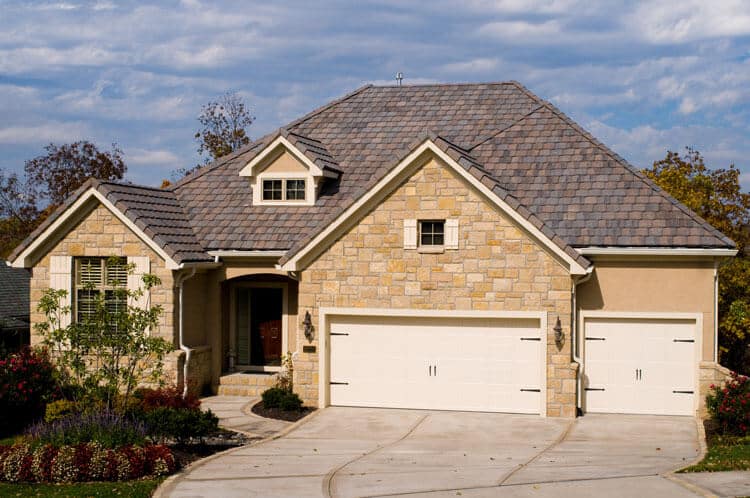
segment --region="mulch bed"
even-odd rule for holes
[[[253,413],[262,417],[293,422],[295,422],[303,418],[313,412],[316,408],[304,407],[298,411],[284,411],[278,408],[266,408],[261,400],[253,406],[251,410]]]
[[[180,469],[195,461],[201,459],[216,453],[247,444],[254,439],[243,434],[228,430],[221,429],[215,434],[205,438],[203,442],[195,442],[185,445],[171,444],[169,446]]]

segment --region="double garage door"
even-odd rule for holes
[[[693,415],[695,411],[696,359],[697,320],[663,319],[644,319],[589,317],[584,319],[584,409],[589,412],[654,414],[665,415]]]
[[[543,378],[545,352],[539,318],[490,318],[335,316],[330,319],[330,401],[331,405],[350,406],[530,413],[539,413],[544,389]]]

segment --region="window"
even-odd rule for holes
[[[282,200],[282,180],[263,180],[263,200]]]
[[[107,310],[114,314],[124,309],[127,305],[126,296],[121,292],[115,290],[120,289],[125,289],[127,285],[127,262],[124,258],[86,257],[75,258],[74,303],[74,317],[77,322],[84,323],[96,313],[96,304],[99,297],[103,293]]]
[[[419,221],[419,246],[444,246],[445,226],[445,221]]]
[[[262,200],[267,201],[304,201],[306,197],[306,181],[303,179],[288,179],[286,180],[276,179],[262,181]]]

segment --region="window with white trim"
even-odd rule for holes
[[[306,197],[306,179],[262,179],[262,201],[305,201]]]
[[[96,303],[103,293],[107,310],[111,313],[117,313],[124,310],[127,305],[127,296],[121,290],[126,288],[128,279],[128,268],[126,258],[110,257],[76,257],[75,262],[74,295],[74,309],[73,316],[76,322],[83,323],[91,319],[96,311]]]

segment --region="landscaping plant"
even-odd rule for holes
[[[66,290],[46,289],[40,299],[38,309],[47,319],[35,325],[35,329],[43,338],[61,372],[61,384],[67,387],[74,401],[80,401],[82,396],[102,398],[109,409],[122,408],[127,405],[134,390],[142,382],[160,383],[163,370],[163,358],[172,348],[172,344],[161,338],[151,335],[148,331],[157,328],[162,311],[161,306],[148,304],[144,307],[128,305],[111,307],[112,296],[107,297],[105,293],[97,293],[93,305],[93,311],[81,322],[75,322],[63,327],[63,317],[71,313],[70,306],[62,306],[62,300],[68,295]],[[136,303],[147,292],[160,283],[158,277],[146,273],[142,278],[142,286],[138,289],[126,289],[126,282],[113,282],[116,302]],[[121,265],[119,258],[109,258],[107,265]],[[133,274],[133,265],[127,265],[127,274]]]
[[[50,445],[58,447],[83,443],[95,442],[107,448],[115,448],[128,445],[144,445],[147,440],[147,428],[143,422],[113,411],[104,411],[95,413],[79,413],[56,420],[50,423],[42,421],[31,425],[26,433],[32,445]]]
[[[0,361],[0,435],[8,435],[13,434],[22,429],[28,423],[44,415],[45,405],[60,395],[56,378],[56,371],[45,350],[35,350],[26,348],[18,353],[10,355]]]
[[[711,385],[706,400],[707,411],[718,425],[723,434],[746,435],[750,434],[750,379],[746,376],[740,375],[733,371],[730,378],[722,385]]]

